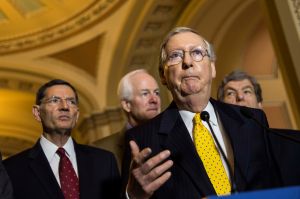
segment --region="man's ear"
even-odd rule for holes
[[[162,85],[167,85],[167,81],[165,76],[166,74],[165,75],[166,70],[164,65],[163,72],[162,74],[160,71],[159,75],[160,73],[160,78]]]
[[[212,78],[215,78],[216,76],[215,62],[212,62],[211,60],[211,68],[212,74]]]
[[[79,108],[77,108],[76,122],[77,124],[80,114]]]
[[[258,102],[258,107],[259,109],[263,109],[263,107],[262,102]]]
[[[32,108],[32,112],[34,117],[37,121],[41,122],[40,111],[40,106],[38,105],[34,105]]]
[[[124,110],[126,110],[124,111],[128,113],[131,112],[131,105],[130,101],[123,100],[121,101],[121,105],[123,109]]]
[[[166,80],[165,75],[161,75],[160,77],[162,85],[167,85],[167,81]]]

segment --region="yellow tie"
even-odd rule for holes
[[[193,133],[194,143],[196,147],[197,152],[201,159],[210,180],[218,196],[219,195],[223,195],[230,194],[231,190],[231,186],[227,175],[224,167],[222,163],[220,155],[216,147],[212,136],[208,130],[203,124],[200,118],[200,113],[196,113],[194,120],[194,126]]]

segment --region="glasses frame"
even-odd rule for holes
[[[78,103],[75,97],[74,98],[72,97],[63,98],[56,96],[50,96],[52,97],[42,99],[41,103],[45,104],[49,104],[52,105],[57,106],[63,103],[64,100],[68,106],[71,107],[78,107]]]
[[[169,53],[167,53],[166,61],[165,62],[165,66],[169,67],[172,66],[176,65],[183,62],[184,59],[186,55],[186,53],[189,53],[189,55],[192,59],[193,61],[200,62],[204,59],[205,56],[210,57],[209,53],[207,49],[203,49],[201,46],[197,46],[191,50],[184,50],[180,49],[174,50]],[[179,59],[179,60],[175,62],[175,61],[172,63],[170,63],[170,55],[175,52],[181,52],[182,55],[177,58]],[[202,54],[201,59],[196,59],[194,58],[196,57],[191,54],[197,50]],[[180,59],[178,58],[180,57]]]

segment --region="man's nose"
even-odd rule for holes
[[[60,102],[60,108],[66,110],[70,109],[69,108],[69,105],[67,101],[68,100],[62,99]]]
[[[152,103],[157,103],[158,101],[159,96],[155,93],[151,93],[153,94],[150,94],[150,99],[148,100]]]
[[[237,101],[241,101],[244,100],[244,93],[242,92],[237,92],[237,97],[236,95]]]
[[[189,67],[193,66],[192,61],[193,63],[193,58],[191,56],[189,51],[184,51],[183,60],[182,62],[184,63],[182,64],[188,67]]]

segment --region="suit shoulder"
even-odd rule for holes
[[[78,150],[80,150],[80,151],[89,155],[99,156],[104,157],[108,157],[113,156],[113,152],[112,154],[111,152],[104,149],[98,148],[93,146],[78,144]]]
[[[119,131],[121,132],[118,132],[103,138],[95,141],[95,142],[92,143],[92,145],[97,147],[100,146],[100,148],[103,144],[104,146],[108,144],[110,145],[114,145],[118,144],[119,141],[124,138],[124,136],[125,132],[123,131]]]
[[[27,149],[23,151],[9,157],[4,160],[3,159],[3,163],[6,167],[16,165],[25,164],[23,163],[28,161],[28,160],[31,149]]]
[[[213,105],[217,110],[218,112],[221,111],[228,113],[239,113],[237,114],[245,118],[245,114],[241,113],[244,111],[242,110],[246,110],[246,112],[251,112],[251,114],[255,114],[264,116],[266,114],[263,111],[263,110],[255,108],[251,108],[243,106],[231,104],[226,103],[214,100],[211,100],[211,101]]]
[[[160,114],[153,118],[153,119],[149,120],[143,124],[137,126],[133,128],[128,130],[125,134],[125,142],[128,143],[130,139],[131,140],[136,140],[136,141],[140,140],[145,140],[150,141],[151,139],[154,143],[158,135],[163,134],[168,134],[172,130],[174,126],[178,121],[178,117],[180,117],[178,110],[173,112],[167,109],[167,111],[164,111]]]
[[[160,124],[162,119],[162,115],[160,113],[159,115],[149,120],[144,123],[139,125],[132,128],[127,131],[126,131],[125,135],[138,133],[139,135],[139,132],[148,132],[152,130],[150,129],[157,129],[157,128]]]
[[[78,144],[75,149],[76,151],[76,155],[79,159],[91,162],[91,164],[94,164],[94,166],[99,165],[102,167],[114,165],[112,166],[116,168],[117,171],[117,161],[113,153],[106,150],[94,147],[93,146],[83,145]]]

